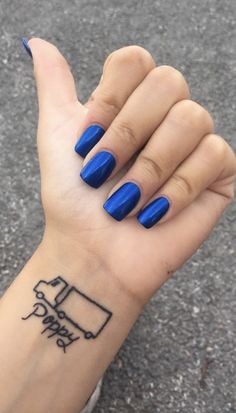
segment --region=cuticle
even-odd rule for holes
[[[106,130],[101,124],[97,123],[91,123],[86,126],[84,128],[81,133],[79,138],[77,138],[77,142],[83,134],[89,127],[94,126],[98,126],[102,128],[105,132],[104,133],[105,135]],[[87,114],[86,115],[87,117]]]
[[[163,194],[157,194],[159,195],[155,197],[151,200],[138,211],[138,215],[140,213],[151,204],[151,203],[159,198],[163,197],[167,199],[169,203],[169,207],[165,215],[160,219],[156,225],[161,224],[162,219],[163,219],[168,216],[168,214],[170,211],[172,204],[172,202],[169,197]]]
[[[159,194],[161,195],[157,195],[159,196],[155,199],[162,197],[166,198],[168,200],[169,204],[168,212],[171,206],[172,206],[172,202],[169,197],[163,194]]]
[[[96,152],[96,154],[94,156],[98,153],[104,151],[108,152],[108,153],[112,154],[115,159],[116,165],[114,169],[115,170],[118,163],[118,157],[114,152],[109,149],[104,148],[100,148],[98,152]]]
[[[154,199],[157,199],[161,197],[163,197],[167,199],[169,203],[169,206],[167,211],[157,223],[156,225],[157,225],[161,224],[163,219],[167,217],[168,217],[168,215],[171,209],[172,203],[172,202],[169,198],[169,197],[163,194],[159,194],[161,195],[158,195],[158,197]]]
[[[142,196],[142,190],[141,185],[137,184],[138,183],[134,180],[127,180],[123,182],[115,189],[111,191],[113,192],[110,192],[106,199],[106,200],[108,199],[117,191],[124,185],[128,183],[133,183],[137,185],[140,191],[140,197],[138,202],[136,206],[135,207],[136,209],[138,205],[141,200]],[[130,214],[126,215],[129,216],[129,215]]]
[[[105,149],[100,149],[92,155],[83,165],[82,168],[84,168],[87,164],[89,162],[99,153],[105,151],[112,154],[114,156],[116,164],[114,170],[115,171],[117,163],[117,159],[115,155],[112,151]],[[85,160],[87,158],[84,158],[84,162]],[[87,157],[89,154],[88,152],[88,154]]]
[[[143,195],[143,188],[141,184],[139,183],[134,179],[129,179],[131,180],[126,181],[126,183],[130,182],[133,183],[138,186],[138,187],[140,191],[140,198],[138,202],[139,203],[140,202]],[[137,207],[138,204],[135,206]]]
[[[84,131],[91,126],[98,126],[102,128],[106,133],[107,129],[108,128],[106,128],[99,122],[94,121],[90,122],[89,123],[89,119],[87,119],[90,114],[90,110],[88,108],[88,112],[86,114],[85,120],[88,121],[88,125],[85,127]]]
[[[91,123],[87,128],[91,126],[98,126],[101,127],[106,133],[107,130],[102,124],[98,123]]]

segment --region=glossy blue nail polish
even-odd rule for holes
[[[82,169],[80,175],[83,180],[89,185],[95,188],[100,187],[106,180],[110,175],[115,167],[116,163],[115,157],[111,153],[107,151],[100,151],[91,159],[88,162]]]
[[[162,196],[154,200],[148,205],[139,213],[137,218],[140,223],[146,228],[150,228],[154,225],[165,215],[168,210],[170,205],[168,200],[166,197]]]
[[[30,47],[29,47],[27,39],[24,37],[22,37],[22,43],[25,49],[31,58],[33,57],[32,54]]]
[[[107,199],[103,206],[106,211],[116,220],[120,221],[128,215],[137,204],[140,198],[141,194],[139,187],[135,184],[131,182],[128,182],[124,184]]]
[[[75,146],[75,150],[77,153],[83,157],[85,157],[89,152],[95,145],[97,143],[98,143],[102,136],[104,135],[105,131],[101,126],[97,125],[91,125],[86,129],[78,140]]]

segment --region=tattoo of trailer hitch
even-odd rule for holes
[[[32,311],[21,320],[28,320],[35,317],[41,319],[43,327],[42,333],[49,339],[54,337],[56,345],[66,353],[67,348],[74,342],[84,337],[87,340],[96,339],[109,321],[112,316],[112,312],[99,303],[89,297],[74,286],[69,285],[61,276],[59,276],[50,281],[40,280],[33,289],[36,295],[37,301],[33,306]]]

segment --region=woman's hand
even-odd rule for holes
[[[129,46],[112,53],[105,62],[100,83],[85,105],[78,101],[72,74],[64,58],[54,46],[40,39],[31,39],[29,43],[33,56],[39,103],[38,145],[42,185],[42,199],[46,220],[46,227],[42,246],[53,248],[64,264],[81,259],[91,268],[102,267],[110,276],[119,280],[124,289],[143,305],[168,277],[187,260],[207,237],[224,210],[233,198],[233,184],[236,172],[236,159],[232,150],[223,138],[215,135],[212,118],[206,110],[190,99],[189,88],[183,76],[176,69],[166,66],[156,67],[151,55],[141,47]],[[78,138],[90,125],[99,125],[88,130],[76,146]],[[103,206],[106,200],[120,188],[118,192]],[[75,144],[77,150],[85,159],[74,151]]]
[[[192,255],[206,237],[233,197],[233,183],[236,172],[235,154],[223,139],[213,134],[213,123],[209,114],[201,107],[189,99],[188,87],[182,75],[171,67],[155,67],[152,57],[144,49],[134,46],[125,48],[113,53],[106,61],[102,79],[89,101],[83,106],[77,99],[74,82],[67,63],[54,46],[39,39],[32,39],[29,43],[33,56],[39,100],[38,146],[42,184],[42,198],[46,221],[45,232],[41,243],[0,302],[0,412],[75,413],[82,409],[94,388],[122,344],[145,303],[167,278]],[[78,137],[91,125],[99,125],[86,132],[77,144]]]

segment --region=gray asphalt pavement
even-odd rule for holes
[[[1,269],[0,290],[4,291],[30,256],[42,235],[43,219],[39,194],[39,174],[35,140],[37,120],[37,104],[31,63],[20,43],[21,36],[38,36],[53,42],[59,47],[68,59],[76,77],[81,96],[85,99],[96,84],[100,76],[101,66],[108,53],[124,45],[137,44],[144,46],[153,54],[158,64],[171,64],[183,72],[190,84],[193,98],[205,106],[215,116],[217,133],[221,134],[236,148],[235,137],[236,125],[236,0],[175,0],[130,0],[106,0],[34,1],[1,0],[0,7],[0,226]],[[159,291],[146,308],[106,375],[101,399],[95,413],[179,413],[236,413],[236,210],[236,203],[230,206],[210,237],[188,263]]]

